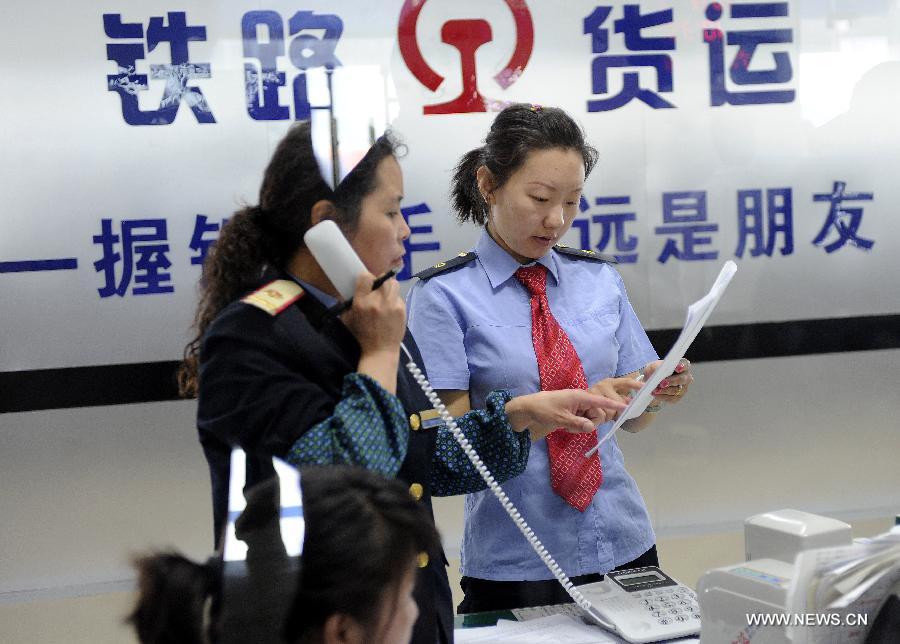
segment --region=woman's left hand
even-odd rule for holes
[[[607,378],[593,384],[587,391],[614,400],[627,404],[632,396],[643,386],[643,383],[631,377],[622,377],[618,378]],[[607,414],[609,420],[618,419],[619,411],[611,414]]]
[[[662,380],[653,394],[658,401],[673,404],[680,402],[685,396],[690,385],[694,380],[690,362],[683,357],[675,368],[675,373]],[[644,370],[645,380],[649,379],[662,362],[661,359],[647,365]]]

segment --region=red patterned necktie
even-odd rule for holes
[[[547,268],[539,264],[528,267],[519,268],[515,275],[530,293],[533,344],[537,360],[541,389],[545,391],[572,388],[587,389],[587,381],[581,361],[569,338],[551,312],[546,295]],[[569,504],[582,512],[586,510],[602,482],[602,471],[598,452],[588,459],[584,458],[584,453],[597,444],[596,433],[573,434],[557,428],[547,436],[548,450],[551,469],[551,487]]]

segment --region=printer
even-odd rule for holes
[[[706,644],[738,643],[769,644],[789,644],[787,629],[782,625],[748,624],[747,614],[784,615],[788,591],[795,572],[794,559],[799,552],[815,548],[846,546],[852,545],[851,526],[841,521],[796,510],[786,509],[752,516],[745,521],[745,562],[714,569],[706,573],[699,579],[696,592],[701,614],[701,643]]]

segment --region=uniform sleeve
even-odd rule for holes
[[[407,297],[408,326],[420,351],[432,385],[435,389],[468,390],[470,378],[464,342],[464,329],[462,321],[438,284],[432,281],[420,281],[413,286]]]
[[[531,443],[528,431],[513,432],[505,412],[505,404],[512,398],[508,391],[498,390],[488,394],[484,409],[470,411],[456,419],[457,425],[497,481],[501,483],[525,472]],[[436,445],[432,463],[432,495],[437,496],[448,496],[476,492],[488,488],[485,483],[455,439],[447,426],[442,424],[437,429]]]
[[[635,313],[627,295],[624,283],[616,270],[610,267],[614,274],[616,283],[621,291],[622,296],[620,301],[619,324],[615,334],[619,345],[618,363],[616,369],[616,376],[622,376],[635,371],[659,358]]]
[[[360,466],[392,478],[397,474],[406,455],[408,442],[407,427],[404,409],[398,398],[385,390],[373,379],[361,373],[352,373],[345,376],[341,401],[336,405],[332,416],[314,426],[295,442],[287,456],[287,461],[296,466],[311,465],[348,464]]]
[[[381,435],[382,449],[393,453],[392,459],[404,459],[406,444],[394,432],[407,430],[400,402],[377,385],[350,369],[341,374],[324,374],[322,364],[312,360],[308,344],[302,334],[288,332],[269,314],[248,307],[233,313],[212,328],[205,338],[201,351],[200,388],[198,399],[198,424],[202,442],[210,437],[221,443],[242,448],[249,453],[285,458],[303,436],[315,427],[320,441],[325,427],[336,429],[334,445],[343,450],[344,457],[352,453],[347,444],[357,423],[346,419],[366,416]],[[341,392],[327,392],[323,383],[325,378],[332,378],[343,387]],[[341,369],[329,363],[329,368]]]

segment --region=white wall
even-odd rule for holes
[[[117,588],[124,579],[128,588],[133,577],[129,565],[130,556],[150,547],[174,546],[195,557],[210,555],[213,543],[208,473],[194,427],[195,402],[170,402],[7,414],[0,416],[0,514],[0,602]]]

